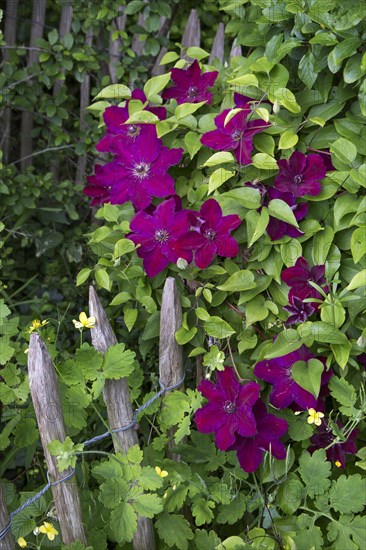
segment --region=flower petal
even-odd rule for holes
[[[240,449],[237,451],[237,455],[240,466],[248,473],[255,472],[253,471],[257,470],[261,463],[263,454],[262,450],[258,448],[256,441],[252,439],[243,439]]]
[[[222,425],[226,422],[226,415],[218,408],[217,404],[213,403],[207,403],[203,408],[196,411],[195,417],[195,421],[199,432],[204,433],[208,433],[217,432]]]

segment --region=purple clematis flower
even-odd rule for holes
[[[256,422],[252,411],[252,407],[259,398],[260,388],[257,383],[252,382],[242,385],[238,382],[232,369],[226,366],[223,371],[217,371],[217,385],[213,384],[211,381],[205,380],[200,382],[198,389],[209,402],[196,412],[195,419],[198,430],[202,433],[208,433],[215,432],[215,439],[217,447],[221,450],[225,451],[235,443],[236,434],[247,437],[253,436],[257,433]]]
[[[103,166],[99,165],[95,165],[95,174],[87,177],[88,185],[83,189],[83,193],[88,196],[92,198],[90,205],[93,206],[101,204],[110,202],[110,186],[105,186],[103,183],[103,178],[100,177],[103,172]]]
[[[354,429],[350,434],[347,440],[343,442],[336,443],[326,450],[327,459],[338,467],[345,468],[346,462],[346,454],[357,454],[357,446],[356,441],[359,431],[358,429]],[[332,443],[334,442],[337,436],[333,432],[329,424],[326,420],[323,420],[321,424],[310,440],[313,445],[307,450],[311,453],[319,449],[328,447]],[[343,427],[341,422],[337,421],[338,428],[340,429]]]
[[[268,413],[265,404],[259,399],[253,407],[253,411],[257,427],[257,434],[251,437],[243,437],[239,435],[236,438],[236,442],[227,450],[236,450],[239,462],[244,471],[249,473],[257,470],[261,463],[264,451],[270,451],[273,456],[280,460],[286,458],[286,450],[285,445],[278,439],[285,434],[288,429],[288,424],[285,420]]]
[[[303,323],[314,313],[315,309],[311,303],[303,302],[302,299],[296,297],[295,295],[291,297],[290,305],[282,308],[291,314],[285,323],[287,325],[292,325],[296,323]]]
[[[234,115],[226,125],[224,124],[227,115],[232,109],[227,109],[222,112],[214,119],[217,129],[206,133],[201,138],[201,143],[210,148],[217,151],[233,151],[238,162],[242,165],[251,164],[251,154],[253,147],[253,136],[262,131],[270,124],[262,120],[247,120],[252,111],[250,105],[246,104],[241,111]]]
[[[325,165],[321,156],[316,154],[311,154],[307,156],[299,151],[295,151],[288,160],[283,159],[276,162],[281,170],[275,180],[274,185],[279,191],[292,193],[296,197],[300,197],[307,194],[313,196],[319,195],[321,188],[320,181],[325,177],[327,170]]]
[[[163,270],[171,262],[176,262],[180,256],[189,262],[192,262],[192,252],[187,250],[177,252],[175,245],[182,234],[188,231],[190,225],[188,220],[187,211],[185,210],[176,211],[176,202],[174,197],[160,203],[152,214],[141,211],[136,214],[132,219],[130,223],[130,228],[133,232],[126,236],[136,244],[140,246],[137,251],[138,256],[144,259],[144,269],[149,277],[153,277]]]
[[[282,409],[289,407],[293,403],[304,409],[315,408],[317,400],[312,394],[304,389],[293,380],[292,375],[292,367],[298,361],[307,361],[315,356],[309,351],[307,347],[303,345],[297,350],[286,355],[272,359],[263,360],[256,364],[254,371],[255,376],[273,385],[270,395],[270,402],[275,408]]]
[[[137,209],[143,209],[150,205],[153,197],[165,197],[175,194],[174,180],[166,171],[172,166],[179,162],[183,153],[183,149],[169,149],[163,146],[161,141],[156,135],[154,127],[148,141],[144,133],[137,136],[133,145],[127,145],[120,139],[111,140],[111,150],[115,155],[114,161],[98,168],[95,174],[93,182],[100,187],[110,188],[110,203],[115,204],[122,204],[130,200]]]
[[[314,266],[310,268],[308,263],[302,256],[296,260],[295,266],[285,269],[281,274],[282,280],[290,287],[289,298],[290,304],[294,296],[295,297],[303,300],[310,297],[318,299],[322,299],[321,294],[313,287],[308,282],[312,281],[323,287],[325,280],[324,274],[325,272],[325,266],[323,265]],[[316,311],[320,305],[317,302],[311,302]],[[324,291],[328,292],[328,287],[324,287]]]
[[[208,199],[201,207],[200,212],[191,217],[191,222],[193,226],[193,230],[183,235],[179,241],[179,245],[182,250],[185,249],[195,250],[195,262],[198,267],[202,269],[206,268],[212,261],[215,255],[226,257],[235,257],[238,253],[238,242],[229,234],[240,225],[241,221],[238,215],[234,214],[223,217],[221,207],[215,199]]]
[[[186,69],[181,69],[173,68],[171,71],[171,78],[175,84],[164,91],[162,95],[162,99],[176,99],[178,104],[187,103],[197,103],[205,101],[210,104],[212,103],[212,93],[208,92],[207,89],[213,86],[216,80],[218,75],[217,71],[202,73],[198,61],[196,60]]]
[[[287,203],[291,208],[297,221],[299,221],[305,218],[308,212],[308,204],[304,202],[297,204],[296,202],[296,198],[291,192],[282,192],[274,188],[269,188],[267,196],[268,202],[274,199],[280,199]],[[293,237],[297,237],[303,235],[303,232],[290,224],[272,217],[271,216],[267,228],[267,232],[272,241],[280,239],[286,235]]]

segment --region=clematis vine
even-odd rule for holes
[[[233,151],[238,162],[242,165],[251,164],[251,154],[253,147],[253,139],[254,135],[262,131],[270,124],[262,120],[247,120],[252,111],[250,104],[244,104],[241,111],[237,113],[225,124],[226,117],[230,113],[231,109],[226,109],[216,116],[214,120],[217,129],[206,133],[201,137],[201,143],[207,147],[217,151]]]
[[[176,99],[178,104],[187,103],[197,103],[205,101],[210,104],[212,103],[212,93],[208,92],[208,88],[213,86],[216,80],[218,75],[217,71],[202,73],[202,71],[197,60],[196,60],[186,69],[173,68],[171,71],[171,78],[174,83],[174,85],[164,91],[162,94],[162,99]]]
[[[279,439],[288,431],[288,424],[285,420],[268,413],[265,404],[259,399],[253,407],[253,411],[256,422],[257,432],[253,437],[244,437],[237,435],[235,443],[228,450],[236,450],[239,462],[244,471],[251,473],[258,469],[262,461],[264,451],[270,452],[276,458],[281,460],[286,458],[286,447]]]
[[[309,351],[307,347],[303,345],[298,350],[277,358],[264,360],[257,363],[254,369],[255,376],[273,385],[270,395],[270,403],[275,407],[279,409],[283,409],[288,407],[293,404],[297,404],[300,408],[305,409],[316,408],[317,404],[317,400],[312,394],[301,387],[292,377],[292,369],[295,363],[299,361],[308,361],[314,357],[314,354]]]
[[[356,440],[359,432],[358,428],[353,430],[349,433],[347,440],[343,441],[335,435],[328,421],[324,420],[310,439],[312,446],[308,449],[310,453],[322,448],[326,448],[327,459],[338,467],[341,468],[345,468],[346,462],[346,454],[356,454],[358,450]],[[340,431],[343,426],[341,422],[337,421],[336,423]]]
[[[290,206],[294,214],[297,221],[299,221],[305,218],[308,212],[308,204],[304,202],[302,203],[297,203],[296,198],[291,192],[282,192],[274,188],[269,188],[267,195],[268,202],[274,199],[280,199]],[[290,224],[272,217],[271,216],[267,228],[267,232],[272,241],[280,239],[284,236],[287,235],[294,238],[305,234],[299,229]]]
[[[197,388],[209,402],[196,412],[195,419],[198,430],[202,433],[215,433],[215,439],[217,447],[221,450],[225,451],[235,443],[237,434],[246,437],[254,436],[257,432],[256,422],[252,409],[259,397],[260,387],[256,382],[250,382],[244,385],[239,383],[233,371],[230,367],[226,366],[223,371],[217,371],[217,382],[215,386],[211,381],[205,380],[201,381]]]
[[[320,181],[326,176],[327,169],[321,156],[317,154],[311,154],[307,156],[299,151],[295,151],[288,160],[282,159],[277,161],[280,171],[274,182],[275,189],[286,193],[290,192],[296,197],[300,197],[304,195],[309,195],[314,196],[319,195],[321,189],[321,185]]]
[[[294,266],[286,269],[281,274],[282,280],[290,287],[289,298],[290,305],[295,297],[301,300],[308,298],[322,299],[321,294],[308,282],[311,281],[324,288],[324,292],[328,292],[328,287],[324,286],[326,281],[324,276],[325,272],[325,265],[320,265],[314,266],[310,268],[308,262],[303,257],[299,257]],[[311,304],[316,311],[320,305],[316,302],[311,302]]]
[[[126,236],[136,244],[134,245],[140,245],[137,251],[138,256],[143,258],[145,271],[149,277],[154,277],[172,262],[177,262],[178,258],[182,258],[189,262],[192,262],[192,252],[188,250],[180,250],[176,246],[182,234],[188,231],[190,227],[186,210],[177,210],[176,202],[173,197],[159,204],[152,214],[142,211],[138,212],[132,219],[130,223],[130,227],[133,232]]]
[[[223,216],[221,207],[215,199],[209,199],[202,205],[199,213],[191,213],[190,217],[193,230],[187,233],[180,238],[179,245],[183,251],[185,249],[195,250],[195,254],[194,259],[197,266],[202,269],[208,267],[216,254],[225,257],[235,257],[238,253],[238,242],[229,234],[240,225],[241,221],[238,215],[234,214],[233,215]]]
[[[284,307],[283,309],[291,314],[288,318],[285,323],[287,326],[292,325],[296,323],[302,323],[306,321],[315,311],[315,309],[311,303],[304,302],[299,298],[295,296],[291,296],[290,305]]]

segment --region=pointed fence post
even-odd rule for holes
[[[124,378],[117,380],[106,380],[103,393],[104,399],[107,409],[109,425],[111,429],[119,428],[130,423],[133,416],[133,412],[129,394],[128,381]],[[96,317],[96,325],[91,331],[92,343],[94,348],[104,354],[110,346],[117,344],[117,340],[97,294],[93,286],[89,286],[89,315]],[[152,521],[144,517],[138,516],[137,529],[133,539],[133,545],[135,550],[155,550],[155,539]],[[128,430],[113,434],[113,441],[116,454],[121,451],[121,447],[125,452],[131,447],[138,443],[138,437],[137,432],[133,429]]]
[[[9,521],[9,517],[7,509],[5,502],[5,497],[3,489],[0,482],[0,530],[7,525]],[[0,550],[13,550],[15,547],[15,541],[10,530],[5,537],[0,543]]]
[[[58,471],[56,457],[52,456],[47,446],[54,439],[64,441],[66,437],[66,432],[62,413],[59,383],[51,358],[43,341],[39,334],[33,333],[30,338],[28,357],[29,385],[38,425],[46,462],[50,476],[50,481],[55,481],[64,477],[73,470],[69,469],[61,473]],[[76,481],[73,477],[71,480],[52,486],[52,491],[58,518],[60,524],[62,539],[65,544],[69,544],[75,541],[81,541],[85,546],[87,543],[82,518],[79,494]]]
[[[220,62],[223,63],[224,59],[224,23],[220,22],[216,33],[211,51],[209,59],[209,64],[213,63],[214,59],[218,58]]]
[[[197,13],[196,9],[192,9],[189,16],[184,32],[182,39],[182,47],[187,48],[194,46],[200,46],[200,22]],[[182,56],[189,60],[192,60],[186,56]]]
[[[241,46],[237,44],[237,40],[235,37],[235,41],[234,39],[232,46],[230,53],[230,59],[237,56],[241,56],[242,54],[242,50]]]

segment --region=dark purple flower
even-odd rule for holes
[[[335,171],[335,168],[332,163],[331,158],[331,154],[328,148],[323,151],[321,151],[317,150],[317,153],[321,158],[322,159],[325,166],[327,172],[330,171]]]
[[[245,437],[237,436],[236,441],[228,450],[236,450],[239,462],[244,471],[249,473],[257,470],[261,463],[264,451],[268,451],[276,458],[280,460],[286,458],[286,450],[285,445],[278,439],[285,434],[288,429],[288,424],[285,420],[268,413],[265,404],[259,399],[254,406],[253,411],[257,427],[257,434],[251,437]]]
[[[366,369],[366,353],[363,353],[356,357],[357,362],[360,364]]]
[[[325,274],[325,266],[323,265],[314,266],[310,268],[308,263],[302,256],[296,260],[295,266],[286,269],[282,271],[281,276],[282,280],[290,287],[289,298],[290,304],[294,296],[295,297],[303,300],[310,297],[318,299],[322,298],[321,294],[312,286],[308,282],[312,281],[323,288],[325,281],[324,272]],[[320,305],[317,302],[311,302],[316,311]],[[324,291],[327,292],[328,288],[324,286]]]
[[[248,103],[254,100],[250,98],[239,93],[235,92],[234,95],[234,103],[236,108],[243,108],[247,107]]]
[[[165,107],[159,106],[153,106],[147,105],[144,109],[154,114],[161,120],[165,120],[166,118],[166,111]],[[143,103],[147,102],[147,99],[145,93],[140,89],[136,89],[132,91],[131,98],[133,100],[138,100],[142,102]]]
[[[303,220],[308,212],[308,204],[304,202],[297,204],[296,201],[296,197],[291,193],[285,193],[273,188],[269,188],[267,196],[268,202],[274,199],[279,199],[288,204],[291,208],[297,221]],[[292,225],[272,217],[271,216],[267,228],[267,232],[271,239],[272,240],[277,240],[286,235],[295,238],[304,234],[303,232]]]
[[[252,111],[251,106],[247,104],[241,111],[234,115],[226,125],[224,125],[226,117],[232,109],[227,109],[222,112],[214,119],[217,129],[206,133],[201,138],[201,143],[210,148],[217,151],[233,151],[238,162],[242,165],[251,164],[251,154],[253,147],[253,136],[262,131],[270,124],[262,120],[247,120]]]
[[[105,186],[103,183],[103,177],[101,180],[100,176],[103,172],[103,166],[99,165],[95,165],[95,174],[87,177],[88,185],[83,189],[83,193],[89,197],[92,197],[92,200],[90,204],[92,206],[110,202],[110,186]]]
[[[320,182],[325,176],[327,171],[321,156],[313,153],[308,156],[296,150],[287,161],[284,159],[276,161],[281,171],[275,179],[274,185],[279,191],[292,193],[296,197],[300,197],[307,194],[314,196],[318,195],[321,190],[321,186]]]
[[[209,199],[202,205],[199,213],[195,213],[195,220],[191,215],[191,224],[194,225],[193,230],[182,236],[179,242],[181,249],[195,249],[195,263],[200,268],[206,268],[212,261],[215,255],[226,257],[235,257],[238,253],[238,242],[229,234],[240,225],[241,221],[238,215],[234,214],[223,217],[221,207],[215,199]]]
[[[336,443],[327,449],[326,450],[327,459],[338,467],[345,468],[346,462],[346,454],[356,454],[358,449],[357,448],[356,440],[358,435],[358,429],[354,429],[350,434],[347,440],[343,442]],[[323,420],[321,424],[310,440],[313,445],[307,450],[311,453],[319,449],[325,448],[335,441],[336,437],[327,421]],[[337,421],[338,428],[340,429],[343,427],[341,422]]]
[[[216,444],[219,449],[224,451],[234,444],[236,434],[248,437],[255,435],[257,431],[255,418],[252,411],[252,407],[259,398],[260,388],[257,383],[252,382],[242,385],[237,380],[233,371],[230,367],[225,367],[224,371],[217,371],[217,382],[215,386],[211,381],[205,380],[201,381],[197,389],[208,399],[208,403],[201,409],[196,412],[195,419],[198,430],[203,433],[208,433],[215,432],[215,438]]]
[[[115,204],[122,204],[130,200],[137,209],[143,209],[150,205],[153,197],[165,197],[175,194],[174,180],[166,171],[172,166],[179,162],[183,153],[183,149],[169,149],[163,146],[161,141],[157,136],[153,127],[148,140],[145,134],[139,134],[136,138],[133,145],[127,145],[124,140],[116,139],[110,141],[110,151],[115,154],[115,158],[112,162],[98,168],[98,173],[95,174],[95,183],[102,187],[110,188],[110,203]],[[151,131],[147,127],[145,131]]]
[[[207,89],[213,86],[218,75],[217,71],[202,73],[198,61],[196,60],[186,69],[181,69],[173,68],[171,71],[171,78],[175,84],[164,91],[162,95],[162,99],[176,99],[178,104],[187,103],[197,103],[207,101],[210,105],[212,102],[212,93],[208,92]]]
[[[290,305],[282,308],[291,314],[289,318],[286,321],[285,325],[291,325],[297,323],[303,323],[314,313],[315,309],[311,303],[304,302],[299,298],[292,296],[291,298]]]
[[[140,245],[137,251],[138,256],[144,259],[144,269],[149,277],[153,277],[163,270],[171,262],[176,262],[180,256],[189,262],[192,262],[192,252],[188,250],[177,252],[174,246],[181,235],[189,230],[189,224],[187,216],[187,211],[183,210],[176,212],[176,203],[173,197],[162,202],[155,210],[152,215],[142,211],[138,212],[132,219],[130,223],[130,229],[133,232],[126,236],[133,241],[136,245]]]
[[[256,364],[254,371],[255,376],[273,385],[270,397],[270,402],[275,408],[282,409],[289,407],[293,403],[304,409],[315,408],[317,400],[312,394],[304,389],[293,380],[292,375],[292,369],[294,364],[299,361],[308,361],[315,356],[310,352],[306,346],[302,345],[299,349],[286,355],[272,359],[263,360]]]

